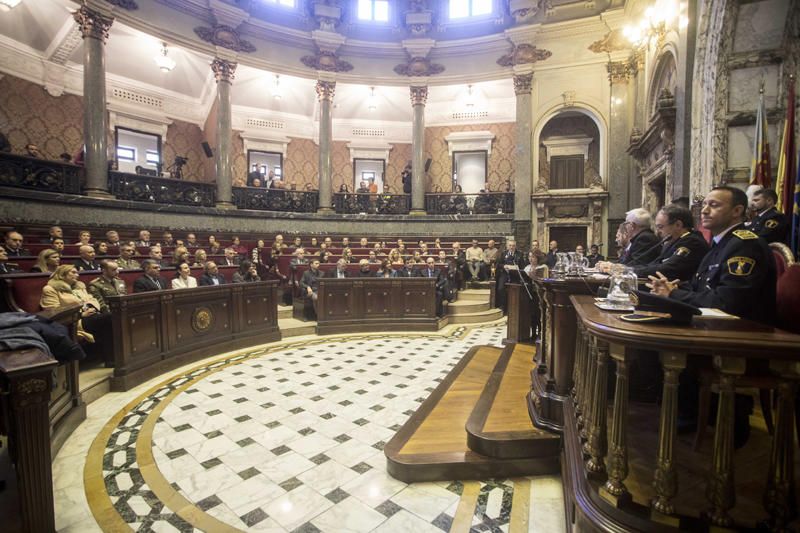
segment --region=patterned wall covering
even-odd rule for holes
[[[242,186],[246,185],[247,167],[247,157],[244,151],[244,144],[240,132],[237,131],[233,131],[231,148],[232,146],[233,158],[233,186]]]
[[[0,81],[0,130],[7,135],[14,153],[22,153],[26,144],[35,143],[45,158],[56,160],[61,153],[68,153],[74,156],[83,144],[83,111],[82,97],[65,94],[59,97],[54,97],[47,93],[42,86],[5,74]]]
[[[412,153],[412,146],[409,142],[408,144],[394,144],[389,154],[389,158],[386,169],[385,184],[389,186],[389,191],[398,193],[402,192],[402,183],[400,175],[406,165],[411,161]]]
[[[168,127],[166,137],[163,141],[163,158],[165,170],[173,162],[176,155],[187,157],[188,161],[184,168],[184,180],[207,182],[213,181],[213,174],[207,173],[207,159],[201,147],[201,143],[205,140],[203,132],[196,124],[175,120]]]
[[[307,184],[311,185],[313,189],[318,189],[318,146],[310,139],[292,138],[287,147],[287,152],[284,161],[284,173],[288,184],[296,184],[297,190],[305,190]]]
[[[426,186],[426,191],[435,191],[438,186],[443,193],[451,191],[452,158],[449,154],[446,138],[450,133],[461,131],[491,131],[495,136],[492,147],[492,152],[489,157],[487,183],[492,191],[505,190],[507,180],[513,181],[515,134],[515,123],[500,123],[496,124],[486,124],[455,126],[428,127],[425,131],[425,158],[431,158],[432,162],[428,174]]]

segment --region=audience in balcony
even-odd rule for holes
[[[79,271],[89,270],[90,271],[99,270],[99,265],[95,262],[96,250],[90,245],[86,244],[79,247],[79,259],[76,260],[73,266]]]
[[[136,253],[134,246],[129,243],[127,244],[123,244],[120,248],[120,256],[117,260],[117,264],[121,269],[125,270],[140,269],[140,264],[137,260],[133,259]]]
[[[48,244],[52,243],[54,239],[58,238],[63,239],[63,229],[59,226],[51,226],[48,230],[48,237],[39,241],[43,244]]]
[[[191,271],[188,263],[184,262],[178,266],[176,277],[171,280],[171,289],[179,289],[194,288],[198,286],[197,279],[191,275]]]
[[[4,246],[0,246],[0,274],[6,274],[15,273],[20,271],[17,264],[12,263],[8,263],[8,255]]]
[[[224,276],[219,273],[218,267],[215,262],[210,261],[205,264],[204,273],[201,277],[198,284],[201,286],[214,286],[224,284],[226,283]]]
[[[30,272],[35,272],[50,273],[55,272],[56,268],[60,265],[60,256],[59,252],[53,249],[43,249],[38,255],[36,263],[32,268]]]
[[[151,246],[150,237],[150,232],[147,230],[141,230],[139,233],[139,237],[134,246],[139,247],[148,248]]]
[[[146,259],[142,261],[143,275],[135,280],[133,288],[134,293],[143,292],[148,292],[162,290],[167,290],[169,286],[166,280],[160,276],[161,267],[158,261],[151,259]]]
[[[109,312],[108,302],[107,297],[123,295],[127,294],[127,288],[124,280],[119,278],[119,266],[117,262],[112,260],[100,260],[101,275],[97,278],[91,281],[88,286],[88,291],[100,304],[100,310],[103,314]]]
[[[25,146],[25,154],[29,157],[40,159],[44,159],[44,157],[39,150],[38,145],[30,143]]]
[[[16,257],[29,256],[31,255],[29,251],[23,247],[23,235],[16,231],[8,231],[5,236],[5,248],[6,252],[9,257]]]
[[[104,330],[108,331],[109,324],[107,319],[100,316],[101,304],[87,291],[84,283],[79,280],[78,270],[72,265],[61,265],[56,270],[43,288],[40,300],[41,309],[57,308],[69,305],[81,304],[81,318],[78,323],[78,336],[89,342],[95,342],[95,335],[100,335]]]

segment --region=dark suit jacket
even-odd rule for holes
[[[213,279],[216,278],[220,285],[227,283],[225,279],[220,273],[214,276],[204,273],[198,281],[198,286],[210,286],[214,285]]]
[[[236,257],[232,258],[232,263],[228,263],[226,258],[224,258],[218,262],[218,266],[238,266],[240,263],[240,257],[238,256],[234,256]]]
[[[358,273],[358,277],[375,277],[375,273],[371,270],[363,271],[359,269]]]
[[[397,270],[396,270],[392,273],[391,277],[414,277],[414,273],[410,270],[408,268],[404,267],[404,268]]]
[[[94,262],[89,263],[82,259],[78,259],[74,264],[74,265],[78,271],[91,270],[101,270],[98,264]]]
[[[324,277],[331,278],[338,278],[338,272],[336,268],[334,268],[334,269],[327,272]],[[342,274],[345,278],[350,277],[349,273],[346,270],[342,272]]]
[[[155,280],[143,275],[134,281],[133,290],[134,293],[162,290],[167,290],[169,286],[166,280],[160,277]]]
[[[650,229],[644,229],[631,239],[630,246],[626,253],[624,252],[619,262],[627,266],[633,267],[646,265],[656,260],[662,251],[659,245],[660,240]]]
[[[318,281],[319,278],[324,277],[324,273],[320,270],[316,271],[316,272],[310,269],[304,272],[301,279],[300,283],[300,287],[304,294],[304,296],[310,286],[313,292],[317,292],[319,284]]]

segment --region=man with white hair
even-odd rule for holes
[[[625,227],[629,241],[620,258],[619,262],[631,267],[646,265],[657,259],[661,252],[661,242],[651,229],[651,215],[649,211],[643,208],[637,208],[626,212]]]

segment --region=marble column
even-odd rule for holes
[[[106,103],[105,64],[105,42],[114,19],[109,15],[94,10],[84,5],[72,15],[80,27],[84,43],[84,68],[83,75],[84,107],[85,179],[85,191],[90,196],[108,197],[108,152],[107,139],[108,121]]]
[[[527,251],[531,242],[531,226],[532,154],[532,109],[531,96],[533,76],[533,72],[525,72],[513,75],[513,80],[516,99],[516,143],[514,155],[515,172],[514,179],[514,212],[512,226],[518,249]]]
[[[428,94],[428,86],[410,86],[411,101],[413,109],[412,136],[412,182],[411,215],[425,215],[425,181],[424,158],[424,131],[425,127],[424,116],[426,102]]]
[[[609,166],[608,187],[609,199],[608,216],[612,229],[616,230],[616,221],[623,219],[627,210],[640,206],[641,202],[640,191],[641,187],[638,180],[631,179],[632,169],[632,158],[627,152],[632,129],[635,106],[635,99],[631,93],[636,89],[630,82],[635,72],[635,64],[630,61],[620,61],[618,62],[609,62],[607,66],[610,85],[610,109],[608,142]],[[601,236],[595,236],[596,241],[605,241]]]
[[[232,132],[231,88],[237,63],[226,59],[215,58],[211,65],[217,84],[217,120],[216,143],[217,147],[215,160],[217,192],[216,204],[218,208],[229,209],[233,207],[232,198],[232,172],[233,160],[231,148]]]
[[[336,81],[319,80],[316,85],[316,90],[320,105],[319,120],[319,196],[318,213],[333,213],[332,194],[332,102],[335,93]]]

